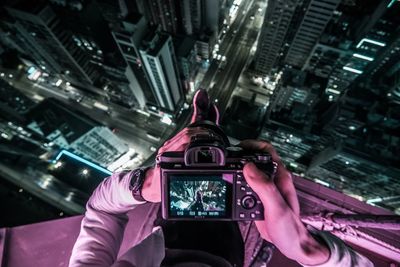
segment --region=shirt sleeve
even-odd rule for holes
[[[73,248],[69,263],[69,267],[86,266],[111,266],[116,260],[122,240],[125,227],[128,220],[126,213],[140,204],[144,203],[134,199],[129,187],[131,178],[135,171],[116,173],[103,181],[95,190],[87,203],[85,215],[82,221],[79,235]]]
[[[349,247],[340,239],[332,234],[328,232],[320,231],[311,232],[315,238],[321,242],[324,242],[328,247],[330,251],[330,255],[329,259],[325,263],[317,265],[301,265],[307,267],[373,267],[374,265],[371,261],[364,256],[358,253]]]

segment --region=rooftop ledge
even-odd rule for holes
[[[386,210],[372,206],[301,177],[295,176],[294,180],[301,206],[302,218],[304,222],[317,228],[329,231],[338,236],[355,249],[366,256],[375,263],[375,266],[398,266],[393,264],[400,262],[400,244],[399,217]],[[11,228],[0,228],[0,267],[13,266],[67,266],[73,245],[79,233],[82,216],[76,216],[67,218]],[[152,226],[145,224],[152,210],[158,209],[159,204],[147,203],[136,208],[128,214],[129,220],[119,254],[123,254],[131,244],[138,242],[137,238],[139,232],[150,233]],[[298,264],[287,259],[277,251],[272,260],[271,266],[299,266]],[[360,214],[368,215],[361,218]]]

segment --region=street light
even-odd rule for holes
[[[63,163],[60,161],[59,161],[55,163],[54,168],[58,169],[59,168],[63,166]]]

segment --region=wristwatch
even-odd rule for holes
[[[139,168],[135,170],[132,171],[129,189],[130,189],[135,200],[140,201],[147,202],[143,197],[141,193],[142,188],[146,177],[146,171],[151,167],[147,167],[145,168]]]

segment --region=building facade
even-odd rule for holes
[[[8,24],[15,32],[14,40],[26,54],[30,55],[41,68],[49,72],[59,74],[67,81],[74,84],[91,87],[99,77],[99,68],[96,64],[92,64],[91,58],[89,54],[79,46],[72,33],[63,28],[61,21],[53,10],[50,5],[44,3],[36,4],[34,8],[32,7],[33,3],[22,2],[7,8],[8,13],[15,21]]]
[[[179,79],[179,74],[171,36],[165,33],[155,32],[157,33],[152,33],[144,40],[140,49],[140,53],[143,64],[150,81],[151,87],[161,111],[165,111],[174,114],[183,102],[183,94]]]
[[[255,55],[254,68],[255,73],[259,75],[265,75],[269,74],[273,67],[274,67],[281,52],[281,49],[284,43],[287,32],[291,24],[292,17],[294,13],[299,0],[292,0],[288,1],[278,0],[268,1],[268,4],[260,34],[257,46],[257,50]]]

